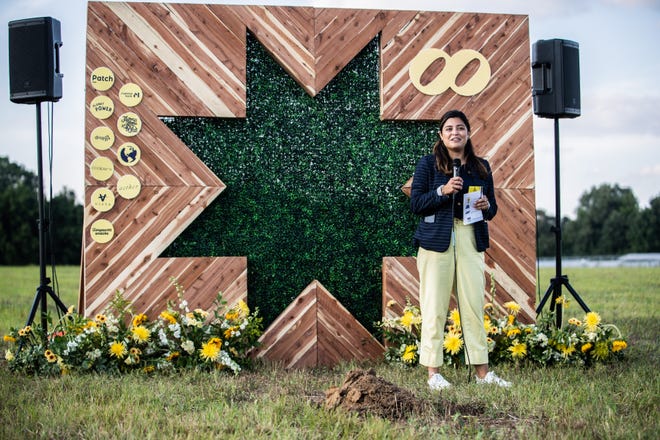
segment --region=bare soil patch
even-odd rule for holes
[[[347,373],[343,384],[339,387],[334,387],[327,390],[324,405],[325,409],[332,409],[341,408],[348,411],[355,412],[362,416],[373,415],[395,421],[405,419],[410,414],[428,407],[427,403],[419,399],[410,391],[399,387],[377,376],[373,369],[367,370],[354,370]]]

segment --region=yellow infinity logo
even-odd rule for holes
[[[438,95],[450,88],[459,95],[466,96],[475,95],[485,89],[490,79],[491,73],[490,65],[484,56],[475,50],[464,49],[451,56],[441,49],[429,48],[420,51],[411,61],[409,69],[409,76],[414,86],[421,92],[428,95]],[[422,84],[420,80],[422,75],[431,64],[440,59],[444,59],[445,67],[433,80],[426,85]],[[479,68],[466,83],[460,86],[456,84],[456,79],[463,69],[473,60],[479,60]]]

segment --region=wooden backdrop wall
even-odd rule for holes
[[[471,13],[336,9],[297,7],[88,2],[87,24],[85,148],[85,208],[80,308],[87,316],[103,310],[118,289],[142,311],[157,312],[177,293],[168,280],[173,277],[186,288],[186,298],[196,307],[209,308],[219,290],[229,302],[247,298],[247,258],[236,256],[205,258],[159,258],[160,254],[226,187],[160,120],[160,116],[246,117],[246,32],[250,31],[309,95],[314,97],[367,43],[380,33],[381,55],[381,120],[435,120],[448,108],[462,108],[471,119],[473,140],[480,154],[491,160],[500,212],[491,225],[491,247],[487,252],[487,266],[496,288],[498,305],[513,299],[522,305],[522,319],[533,320],[536,278],[535,208],[529,32],[527,16]],[[484,89],[471,96],[461,96],[451,89],[436,95],[422,94],[412,82],[408,71],[411,62],[421,51],[431,48],[441,49],[451,56],[465,49],[475,50],[486,59],[492,75]],[[404,304],[407,296],[416,297],[416,271],[411,257],[383,256],[383,305],[392,299]],[[117,123],[125,112],[136,112],[142,123],[141,131],[131,138],[118,134]],[[142,154],[138,163],[128,167],[117,161],[117,148],[127,140],[138,145]],[[138,196],[129,200],[117,195],[118,180],[129,173],[137,177],[142,187]],[[100,66],[110,68],[115,78],[112,88],[101,92],[90,85],[91,73]],[[117,136],[111,149],[99,150],[93,146],[90,137],[94,128],[109,127]],[[117,196],[115,206],[105,213],[95,210],[91,197],[98,188],[107,188]],[[141,104],[129,108],[118,99],[121,86],[135,82],[144,94]],[[93,241],[90,230],[98,219],[108,220],[114,227],[114,239],[104,244]],[[108,119],[98,119],[89,106],[98,95],[112,98],[115,109]],[[92,161],[105,156],[115,164],[110,178],[101,182],[91,174]],[[473,59],[456,77],[457,87],[470,81],[480,64]],[[451,61],[432,63],[421,78],[422,84],[430,83]]]

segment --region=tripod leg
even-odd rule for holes
[[[551,293],[554,289],[554,278],[546,291],[539,305],[536,309],[537,316],[540,313],[549,297]]]
[[[584,302],[570,284],[567,277],[563,280],[563,283],[581,307],[586,313],[589,313],[590,311],[589,307]]]
[[[54,293],[53,289],[48,286],[47,289],[49,294],[59,309],[64,313],[65,313],[69,310],[68,309],[58,296]]]
[[[43,295],[41,289],[41,287],[38,287],[36,291],[35,297],[28,318],[26,322],[26,327],[32,324],[38,308],[41,303],[41,299]]]

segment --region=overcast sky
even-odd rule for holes
[[[648,206],[649,200],[660,195],[660,51],[657,46],[660,36],[660,0],[562,0],[542,1],[520,0],[408,0],[404,2],[391,0],[261,1],[231,0],[227,1],[185,0],[180,3],[276,5],[376,9],[509,13],[529,15],[530,44],[541,39],[562,38],[578,42],[580,47],[581,116],[574,119],[560,119],[561,197],[563,216],[574,217],[581,194],[603,183],[615,184],[632,189],[642,207]],[[82,204],[84,181],[84,116],[86,0],[0,0],[0,21],[3,28],[0,37],[0,154],[36,173],[36,106],[12,103],[9,98],[8,21],[45,15],[58,19],[62,27],[61,70],[64,75],[62,99],[54,105],[53,193],[66,187],[74,190]],[[555,210],[555,188],[553,120],[534,116],[534,139],[536,174],[536,207],[552,214]],[[45,184],[48,189],[47,141],[44,127]],[[42,104],[42,119],[47,122],[47,104]]]

